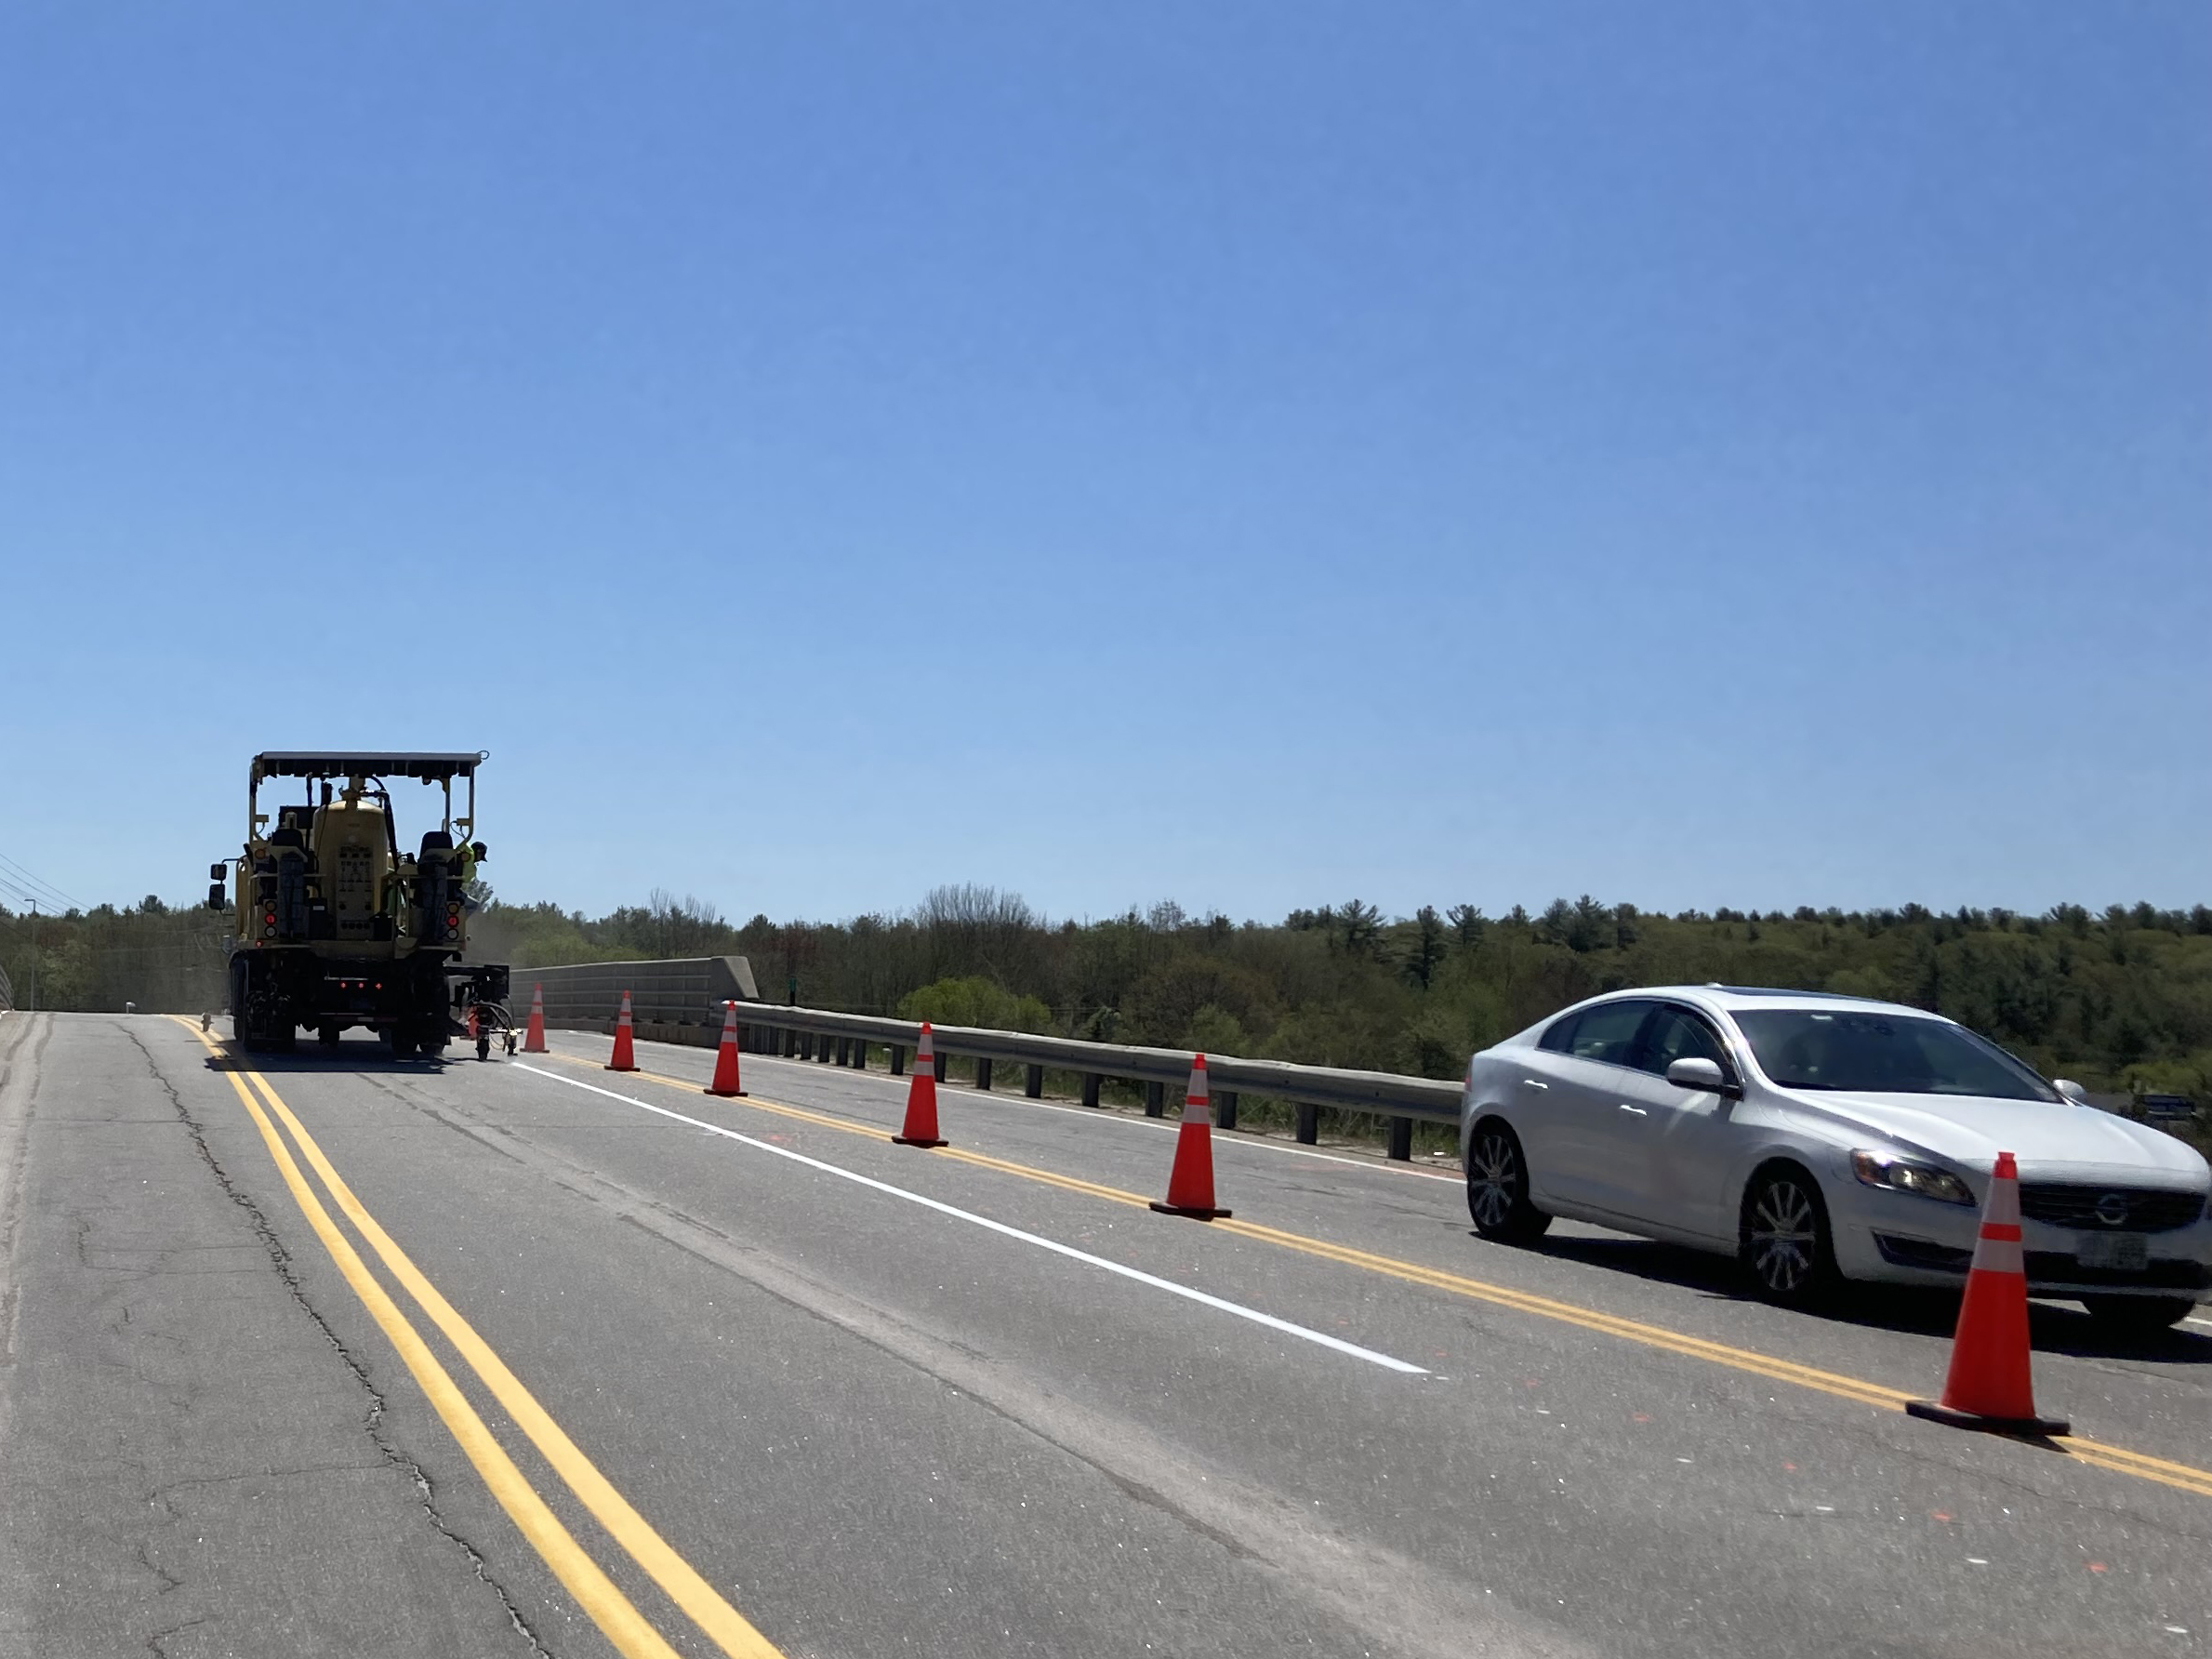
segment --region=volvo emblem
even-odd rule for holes
[[[2096,1203],[2095,1212],[2099,1219],[2109,1227],[2116,1228],[2124,1226],[2129,1218],[2129,1204],[2126,1195],[2115,1192],[2110,1192],[2101,1196]]]

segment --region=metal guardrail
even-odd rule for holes
[[[534,989],[542,989],[547,1017],[556,1025],[611,1017],[624,991],[631,993],[635,1019],[676,1023],[711,1020],[719,1026],[723,1002],[734,999],[750,1004],[759,995],[748,960],[742,956],[597,962],[510,970],[509,1000],[518,1020],[527,1012]]]
[[[1410,1159],[1413,1122],[1458,1123],[1462,1086],[1454,1082],[1209,1054],[1207,1065],[1218,1124],[1234,1129],[1243,1094],[1280,1100],[1295,1108],[1297,1140],[1311,1145],[1318,1138],[1318,1111],[1329,1108],[1384,1118],[1389,1157]],[[939,1078],[953,1056],[976,1062],[976,1087],[989,1090],[1000,1064],[1025,1068],[1025,1095],[1040,1096],[1047,1069],[1080,1075],[1083,1105],[1096,1107],[1103,1082],[1112,1080],[1143,1084],[1147,1115],[1164,1116],[1167,1089],[1186,1083],[1194,1058],[1190,1051],[1124,1045],[988,1029],[933,1026],[933,1041]],[[739,1000],[736,1006],[743,1048],[867,1069],[873,1049],[887,1050],[891,1073],[902,1075],[920,1037],[918,1022]],[[710,1047],[720,1039],[721,1004],[671,1017],[647,1018],[633,993],[633,1026],[638,1038]],[[609,1032],[621,985],[597,1009],[555,1015],[550,980],[547,1018],[551,1025]],[[516,970],[512,995],[519,1011],[526,986],[552,970]],[[660,964],[605,964],[633,970]]]

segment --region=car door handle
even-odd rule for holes
[[[1548,1090],[1548,1084],[1540,1081],[1529,1078],[1522,1078],[1521,1082],[1523,1087],[1541,1091]]]
[[[1622,1111],[1641,1117],[1649,1115],[1646,1109],[1625,1103],[1621,1103],[1617,1108]]]

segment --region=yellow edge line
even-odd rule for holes
[[[677,1653],[583,1549],[524,1478],[421,1337],[370,1271],[311,1188],[281,1137],[235,1069],[223,1070],[250,1116],[299,1208],[351,1289],[391,1343],[436,1412],[503,1508],[573,1598],[626,1659],[678,1659]],[[224,1052],[183,1018],[177,1021],[219,1059]]]
[[[1245,1221],[1231,1219],[1209,1223],[1214,1228],[1304,1254],[1724,1366],[1884,1410],[1901,1412],[1913,1393],[1460,1275]],[[2061,1436],[2054,1442],[2084,1462],[2197,1494],[2212,1496],[2212,1471],[2160,1459],[2082,1437]],[[1120,1204],[1148,1209],[1144,1196],[948,1146],[933,1154]],[[881,1129],[747,1094],[735,1103],[867,1138],[881,1139]],[[622,1074],[694,1094],[705,1091],[695,1082],[642,1070]],[[582,1068],[604,1069],[587,1060],[550,1052],[548,1056]]]

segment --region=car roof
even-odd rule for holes
[[[1932,1012],[1889,1002],[1828,991],[1708,984],[1700,986],[1663,986],[1626,989],[1593,1001],[1609,1001],[1635,998],[1674,998],[1728,1015],[1762,1009],[1799,1009],[1833,1012],[1850,1011],[1909,1015],[1939,1019],[1946,1017]]]

